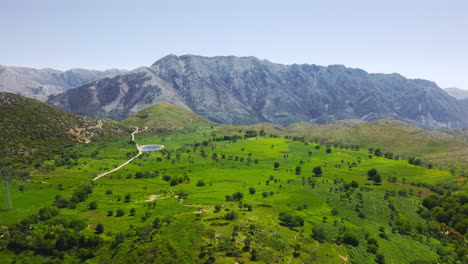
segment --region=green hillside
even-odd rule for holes
[[[68,113],[38,101],[9,93],[0,93],[0,132],[2,136],[0,138],[0,158],[4,162],[23,160],[33,160],[38,157],[42,157],[50,155],[55,150],[67,146],[71,146],[79,142],[89,142],[99,139],[113,138],[117,136],[126,135],[130,129],[125,128],[110,120],[102,120],[102,127],[97,120]]]

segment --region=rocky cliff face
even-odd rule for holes
[[[163,101],[186,107],[207,118],[221,123],[240,124],[263,122],[270,122],[285,125],[300,121],[324,123],[345,119],[373,120],[384,117],[392,117],[406,120],[424,127],[435,128],[468,126],[467,105],[450,96],[433,82],[422,80],[411,80],[397,74],[371,74],[359,69],[353,69],[338,65],[325,67],[314,65],[281,65],[251,57],[206,57],[187,55],[181,56],[169,55],[159,60],[149,67],[145,67],[111,78],[105,78],[97,80],[50,98],[49,103],[65,110],[94,117],[105,116],[117,119],[121,119],[149,105]]]
[[[51,69],[37,69],[22,67],[14,67],[0,66],[0,92],[8,92],[44,101],[46,101],[49,95],[62,93],[68,89],[99,78],[112,76],[125,72],[119,70],[97,71],[82,69],[74,69],[64,72]]]

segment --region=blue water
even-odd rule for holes
[[[157,151],[163,148],[163,146],[161,145],[147,145],[142,147],[141,146],[141,151],[148,152],[153,151]]]

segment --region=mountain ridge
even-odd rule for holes
[[[468,126],[467,104],[453,98],[431,81],[419,79],[408,79],[399,74],[368,73],[361,69],[348,68],[342,65],[319,66],[312,64],[301,64],[283,65],[252,57],[241,57],[229,56],[207,57],[191,55],[168,55],[158,60],[149,67],[141,67],[129,72],[110,78],[102,78],[80,86],[55,96],[51,96],[48,102],[64,110],[94,117],[108,117],[119,120],[125,118],[149,105],[161,102],[167,102],[187,108],[215,122],[231,124],[248,124],[264,122],[286,125],[302,121],[322,124],[344,119],[374,120],[385,117],[391,117],[404,120],[425,128],[455,128]]]

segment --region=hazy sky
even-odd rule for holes
[[[232,0],[194,0],[190,1],[172,0],[163,1],[73,0],[0,0],[0,64],[41,68],[67,69],[77,67],[96,69],[118,68],[131,69],[141,66],[148,66],[158,59],[170,53],[178,55],[193,54],[209,56],[222,55],[253,56],[279,63],[304,63],[324,65],[343,64],[349,67],[361,68],[369,72],[398,73],[410,78],[422,78],[432,80],[442,87],[454,86],[468,90],[468,0],[328,0],[318,1]]]

